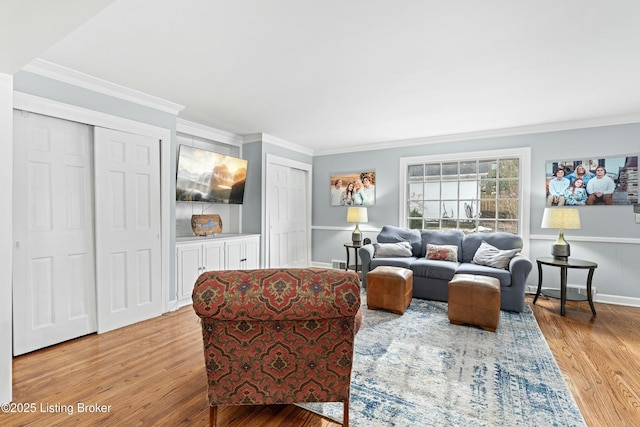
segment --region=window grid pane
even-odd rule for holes
[[[518,158],[500,158],[477,160],[471,159],[453,162],[427,163],[408,165],[407,199],[409,216],[406,221],[409,227],[415,229],[460,229],[466,233],[504,231],[517,234],[520,228],[518,215],[520,203],[520,163]]]

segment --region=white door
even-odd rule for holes
[[[14,356],[97,331],[96,330],[95,258],[93,233],[92,166],[92,135],[90,126],[26,112],[14,111],[13,223],[14,243],[13,266],[13,304]]]
[[[269,267],[273,268],[282,267],[307,267],[309,263],[309,197],[308,191],[309,185],[309,176],[308,171],[285,164],[270,162],[268,166],[267,184],[268,236],[268,243],[269,247],[268,260]]]
[[[95,135],[96,261],[98,292],[98,332],[104,332],[162,314],[161,275],[160,197],[159,141],[153,138],[95,127]]]
[[[294,267],[308,267],[309,263],[308,253],[307,249],[309,244],[308,240],[309,228],[307,221],[307,198],[311,196],[306,193],[307,172],[296,168],[291,168],[290,173],[289,194],[288,217],[285,225],[290,235],[288,251],[289,266]]]

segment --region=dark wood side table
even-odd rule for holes
[[[358,249],[364,245],[360,244],[356,245],[351,242],[347,242],[349,243],[344,243],[344,247],[346,248],[346,262],[345,271],[353,270],[357,272],[361,270],[358,264]],[[355,265],[350,265],[350,249],[354,249],[355,257]]]
[[[592,298],[592,280],[594,272],[597,267],[597,263],[573,258],[562,260],[551,257],[542,257],[536,259],[538,268],[538,285],[536,294],[533,301],[534,305],[541,293],[549,297],[560,299],[560,312],[563,317],[565,314],[565,304],[566,300],[575,301],[588,301],[592,312],[595,317],[596,313]],[[588,269],[587,288],[587,296],[567,290],[567,272],[569,268],[576,269]],[[546,289],[542,292],[542,283],[543,279],[542,270],[543,265],[551,266],[560,268],[561,278],[561,285],[560,289]]]

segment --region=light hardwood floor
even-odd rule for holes
[[[208,421],[208,409],[206,401],[206,384],[199,323],[191,308],[186,307],[176,312],[105,334],[84,337],[26,355],[14,358],[14,409],[21,409],[24,413],[0,413],[0,426],[206,426]],[[640,426],[640,308],[595,304],[599,314],[593,319],[587,303],[568,303],[566,317],[559,316],[559,301],[541,298],[533,308],[539,324],[589,426]],[[267,426],[336,427],[340,425],[291,405],[256,407],[222,407],[218,417],[220,426]]]

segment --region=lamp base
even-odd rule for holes
[[[358,234],[354,233],[352,235],[352,241],[353,245],[361,245],[362,243],[362,234]]]
[[[551,253],[556,260],[567,261],[570,255],[570,245],[564,238],[563,230],[560,230],[558,238],[556,242],[552,245],[552,249]]]
[[[355,247],[362,244],[362,234],[359,228],[359,224],[356,224],[356,228],[354,230],[352,234],[352,243]]]

